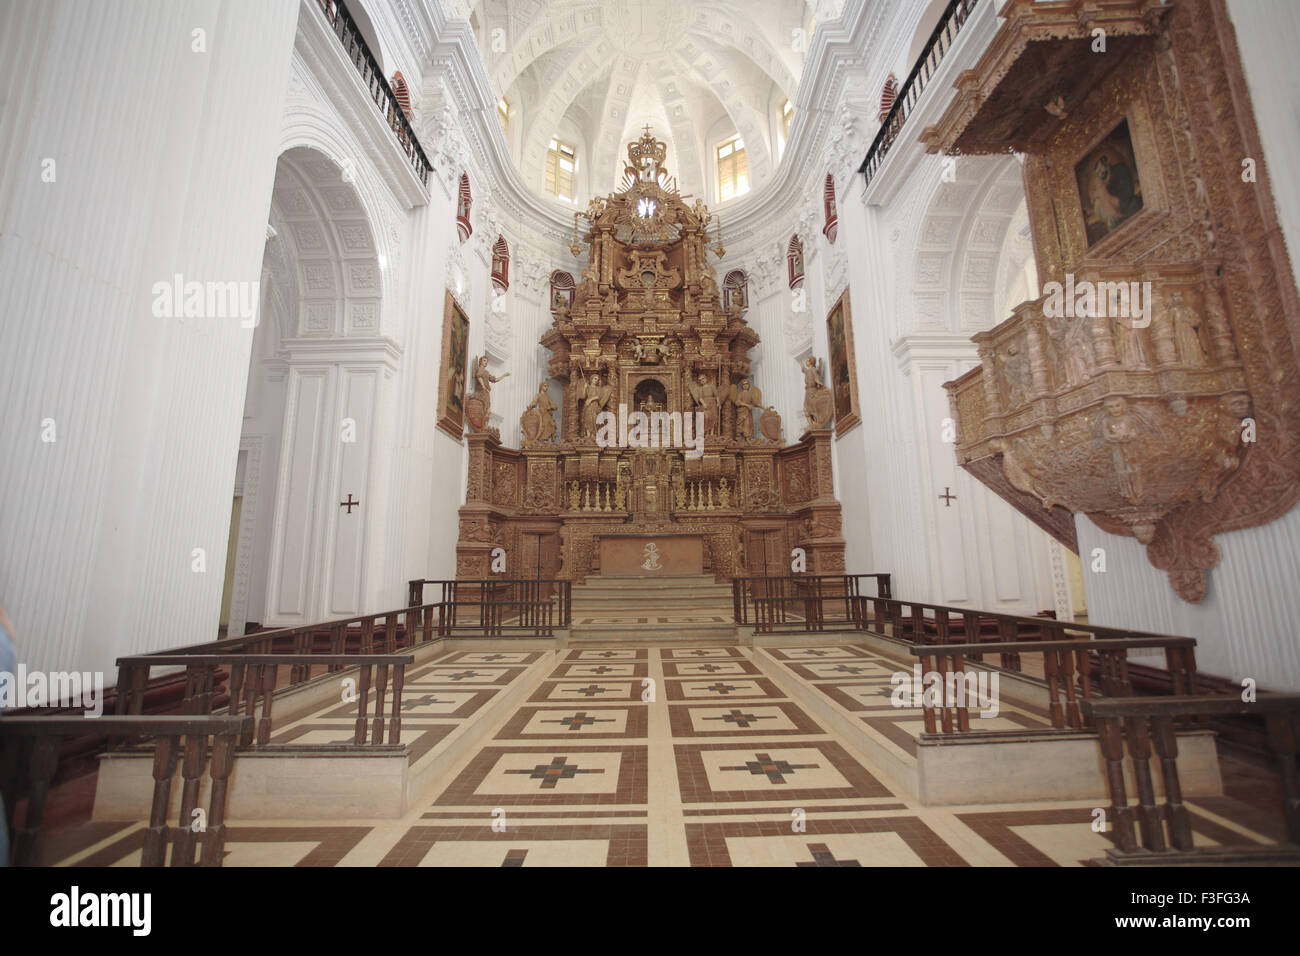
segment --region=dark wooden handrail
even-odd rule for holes
[[[225,810],[228,781],[234,764],[236,743],[254,723],[248,716],[105,716],[98,718],[34,716],[0,716],[0,788],[8,819],[0,822],[14,831],[13,862],[18,866],[32,863],[51,781],[58,766],[60,739],[84,736],[90,723],[98,733],[119,737],[152,737],[154,741],[153,777],[155,781],[149,827],[145,833],[141,866],[164,866],[169,833],[173,833],[171,866],[193,866],[197,832],[203,833],[200,863],[204,866],[222,866],[225,838]],[[201,828],[194,825],[204,767],[208,761],[208,738],[212,738],[209,775],[212,783],[206,820]],[[182,757],[182,797],[178,827],[170,831],[167,825],[173,779],[178,761]],[[27,799],[22,821],[18,821],[18,798],[25,789]]]
[[[1264,717],[1268,743],[1279,768],[1283,797],[1283,812],[1290,844],[1300,844],[1300,779],[1297,774],[1298,742],[1300,738],[1300,694],[1266,694],[1249,703],[1236,696],[1134,697],[1083,702],[1083,713],[1095,723],[1106,767],[1107,783],[1111,801],[1112,834],[1120,858],[1171,851],[1186,859],[1206,854],[1194,846],[1188,811],[1183,801],[1177,765],[1178,747],[1175,722],[1189,717],[1239,715]],[[1150,764],[1153,756],[1158,759],[1163,779],[1165,803],[1157,806]],[[1126,744],[1138,799],[1137,807],[1129,806],[1124,770]],[[1245,854],[1272,852],[1273,848],[1251,848]]]
[[[129,693],[119,693],[118,705],[122,713],[138,713],[151,666],[184,666],[188,680],[182,707],[187,714],[207,714],[211,712],[218,668],[230,668],[230,715],[245,714],[256,719],[256,726],[249,724],[240,736],[239,746],[266,748],[270,743],[274,725],[273,708],[280,666],[291,666],[294,684],[309,680],[312,666],[325,666],[331,674],[352,667],[358,668],[357,711],[353,743],[379,746],[386,743],[393,746],[400,742],[403,686],[406,666],[415,663],[414,654],[159,654],[119,658],[119,685],[130,688]],[[390,669],[392,678],[392,709],[386,721],[385,717]],[[374,691],[374,713],[370,706],[372,684]]]
[[[756,633],[768,633],[800,631],[823,631],[833,629],[863,629],[867,622],[862,618],[863,606],[857,603],[862,596],[863,582],[868,579],[875,580],[877,598],[888,598],[891,593],[891,576],[887,573],[866,573],[862,574],[806,574],[782,576],[739,577],[732,580],[734,623],[743,626],[754,625]]]
[[[571,624],[572,583],[569,579],[488,578],[484,579],[413,579],[408,582],[408,600],[413,604],[422,601],[426,585],[437,585],[440,589],[439,635],[446,637],[456,632],[481,631],[483,636],[498,637],[510,632],[520,632],[525,636],[552,637],[556,628],[568,628]]]

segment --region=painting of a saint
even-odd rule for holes
[[[1083,158],[1075,168],[1088,245],[1094,245],[1143,208],[1142,190],[1127,120],[1124,120]]]
[[[827,329],[830,359],[828,372],[830,389],[833,393],[837,434],[842,434],[860,421],[854,366],[851,321],[847,289],[833,307],[827,319]]]
[[[468,354],[468,317],[456,302],[451,293],[447,292],[445,302],[442,359],[439,394],[438,426],[459,440],[464,432],[464,405],[466,394],[466,381]]]

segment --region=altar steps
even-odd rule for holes
[[[589,578],[587,582],[573,587],[570,641],[574,643],[660,641],[734,641],[736,637],[731,586],[715,582],[711,575],[654,578],[602,576]]]

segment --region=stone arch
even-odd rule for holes
[[[748,286],[748,277],[743,270],[736,269],[728,272],[724,277],[722,286],[723,302],[723,311],[728,314],[732,313],[734,308],[737,314],[742,316],[747,312],[749,303]]]
[[[363,216],[369,224],[376,259],[382,265],[380,298],[391,298],[396,291],[392,284],[396,253],[396,228],[394,220],[399,212],[390,192],[377,171],[368,162],[356,160],[365,154],[341,126],[338,116],[313,106],[299,105],[287,120],[281,136],[280,149],[281,156],[297,148],[305,147],[320,153],[334,165],[338,184],[352,187],[360,202]]]
[[[939,157],[943,172],[926,205],[912,242],[915,252],[912,264],[910,327],[898,330],[901,335],[910,332],[948,332],[968,334],[988,328],[1011,316],[996,314],[1002,303],[996,300],[1005,254],[1020,257],[1015,268],[1022,268],[1031,250],[1025,243],[1010,245],[1005,240],[1014,220],[1018,228],[1024,199],[1020,164],[1011,156],[995,157]]]
[[[343,178],[343,170],[323,153],[310,147],[296,147],[283,153],[278,163],[271,207],[271,224],[276,231],[285,264],[293,269],[297,324],[293,337],[323,337],[374,336],[380,332],[380,309],[383,296],[383,274],[371,224],[357,190]]]

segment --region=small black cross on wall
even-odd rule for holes
[[[353,507],[357,507],[360,503],[359,500],[353,500],[353,495],[349,493],[347,501],[340,502],[340,507],[347,507],[349,516],[351,513]]]
[[[946,485],[944,494],[936,497],[945,500],[945,507],[950,507],[950,503],[952,500],[956,500],[956,496],[950,494],[950,490]]]

